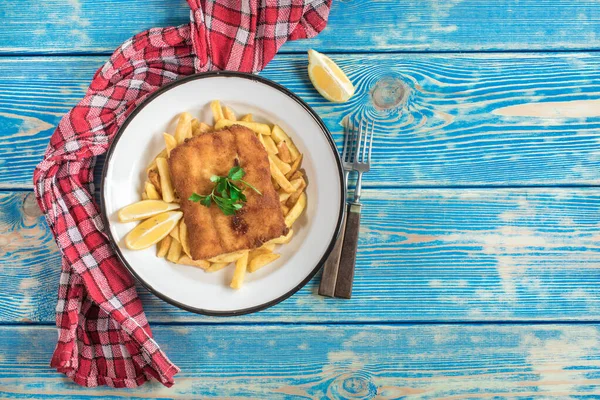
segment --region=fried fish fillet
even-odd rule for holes
[[[277,193],[272,184],[267,152],[257,138],[255,133],[247,128],[236,125],[223,130],[194,137],[172,150],[169,159],[171,177],[174,188],[181,200],[181,207],[187,227],[190,252],[193,259],[198,260],[207,259],[225,253],[258,247],[267,241],[287,233],[287,229]],[[247,200],[243,207],[232,216],[227,216],[213,203],[209,208],[187,199],[194,193],[204,195],[210,193],[215,185],[209,180],[212,175],[226,176],[231,168],[237,165],[241,166],[246,174],[243,179],[258,189],[261,195],[248,188],[244,190]]]

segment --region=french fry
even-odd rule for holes
[[[271,135],[276,144],[278,144],[283,141],[284,141],[289,138],[281,128],[277,125],[273,125],[271,133]]]
[[[258,135],[259,140],[268,153],[274,155],[278,153],[278,151],[277,147],[274,142],[271,138],[270,136],[260,135]]]
[[[267,242],[262,245],[262,246],[257,249],[262,250],[270,252],[274,251],[275,247],[275,245],[276,244]]]
[[[223,112],[224,118],[233,121],[237,121],[237,118],[235,114],[232,109],[226,106],[223,107]]]
[[[298,218],[302,213],[306,206],[306,195],[303,191],[299,197],[298,200],[285,216],[285,222],[287,227],[291,227]]]
[[[290,228],[287,234],[278,238],[273,239],[266,243],[272,244],[276,244],[274,245],[280,244],[284,244],[289,243],[293,235],[293,229]]]
[[[267,152],[268,154],[272,154],[267,150],[267,148],[263,138],[263,135],[258,134],[257,137],[261,143],[263,147]]]
[[[159,243],[157,247],[157,257],[162,258],[166,256],[171,244],[172,239],[171,236],[166,236],[166,237],[162,239]]]
[[[284,191],[292,193],[295,189],[288,180],[282,172],[271,158],[269,158],[270,169],[272,177],[281,187]]]
[[[292,207],[296,203],[306,187],[306,183],[304,179],[300,178],[299,179],[295,179],[291,181],[290,181],[294,187],[297,187],[297,190],[292,194],[290,196],[286,203],[287,207]]]
[[[301,164],[303,157],[303,156],[301,153],[294,161],[291,167],[291,169],[286,175],[286,176],[288,179],[297,172]]]
[[[210,103],[210,107],[212,112],[215,123],[216,123],[224,118],[223,111],[219,100],[215,100]]]
[[[198,126],[197,127],[193,127],[192,134],[193,137],[198,136],[204,133],[209,132],[212,130],[212,127],[209,125],[203,122],[199,122]]]
[[[291,166],[288,164],[282,161],[278,156],[273,154],[269,154],[268,157],[275,163],[277,167],[281,172],[284,175],[291,170]]]
[[[296,192],[292,193],[286,202],[281,204],[286,206],[288,209],[288,210],[294,206],[297,202],[300,196],[303,192],[304,191],[298,190]],[[283,214],[286,215],[287,215],[287,213]]]
[[[305,182],[303,177],[301,173],[300,176],[290,180],[290,182],[295,189],[298,190],[303,190],[306,186],[306,182]]]
[[[248,267],[248,271],[252,273],[272,262],[279,258],[280,256],[279,254],[271,253],[264,253],[266,254],[261,254],[252,259],[249,263]]]
[[[141,198],[142,196],[142,200],[148,200],[148,196],[147,196],[146,192],[143,192]]]
[[[160,195],[153,184],[151,182],[147,181],[145,183],[145,192],[149,200],[157,200],[162,199]]]
[[[239,251],[223,254],[207,259],[212,263],[220,263],[224,262],[229,263],[233,262],[242,257],[247,250],[239,250]]]
[[[274,124],[271,134],[275,143],[279,144],[281,141],[285,141],[288,147],[292,160],[295,160],[300,154],[297,148],[289,136],[278,126]]]
[[[148,173],[152,170],[156,170],[156,168],[157,168],[155,159],[147,166],[146,171],[146,173]],[[166,157],[166,153],[165,151],[165,155]]]
[[[281,190],[277,193],[279,193],[279,199],[280,203],[285,203],[287,200],[291,195],[292,194]]]
[[[213,128],[209,125],[203,122],[201,122],[199,128],[199,133],[197,134],[200,134],[212,131]]]
[[[259,248],[254,249],[249,252],[249,261],[253,260],[252,259],[257,257],[263,254],[268,254],[273,252],[267,248],[263,248],[259,247]]]
[[[167,156],[167,149],[163,149],[159,154],[157,154],[151,163],[147,166],[146,170],[147,174],[150,170],[155,170],[156,168],[156,158],[160,157],[164,157],[163,158]]]
[[[281,206],[284,216],[287,215],[290,209],[286,204],[281,204]]]
[[[191,125],[192,117],[189,113],[185,112],[181,113],[179,118],[174,136],[176,140],[177,144],[181,144],[188,138],[192,138],[192,127]]]
[[[171,135],[167,133],[163,133],[163,135],[166,147],[167,152],[167,156],[170,156],[171,151],[176,147],[178,143],[174,136]]]
[[[187,255],[181,255],[177,263],[180,264],[192,266],[200,268],[204,270],[208,269],[211,265],[209,261],[203,260],[196,260],[190,259],[192,258]]]
[[[179,239],[181,243],[183,250],[187,256],[191,257],[188,239],[187,228],[187,227],[183,219],[181,219],[179,223]]]
[[[233,277],[231,282],[230,287],[234,289],[240,289],[242,285],[246,271],[248,263],[249,253],[247,250],[244,255],[238,259],[235,263],[235,269]]]
[[[172,240],[166,257],[167,259],[168,260],[174,263],[178,263],[179,259],[180,259],[181,253],[182,248],[180,242],[176,241],[177,240]]]
[[[237,121],[233,121],[225,119],[221,119],[215,123],[215,130],[217,130],[228,127],[234,125],[239,125],[244,126],[250,129],[259,134],[266,135],[271,135],[271,128],[266,124],[254,122]]]
[[[224,268],[230,264],[230,263],[223,262],[221,263],[212,263],[209,268],[208,268],[204,271],[209,272],[215,272],[220,270]]]
[[[166,158],[157,158],[157,164],[158,170],[160,177],[160,186],[162,193],[162,197],[164,201],[169,202],[173,202],[175,196],[171,181],[168,164]]]
[[[281,188],[279,184],[274,180],[276,179],[271,178],[272,183],[275,189],[275,190],[279,191]]]
[[[245,114],[240,120],[240,121],[247,122],[253,122],[253,118],[252,114]]]
[[[286,142],[281,140],[277,146],[279,158],[284,162],[287,163],[291,163],[292,161],[291,154],[288,147]]]
[[[169,236],[173,238],[175,240],[181,243],[180,232],[180,228],[179,223],[169,232]]]
[[[158,170],[158,166],[157,169],[155,169],[148,171],[148,178],[150,182],[161,195],[162,197],[162,193],[160,181],[160,176]]]
[[[200,132],[199,133],[200,126],[200,122],[198,119],[194,118],[191,121],[191,128],[192,136],[197,136]]]
[[[303,179],[304,178],[304,174],[302,173],[303,172],[299,170],[292,174],[289,179],[290,181],[299,179]]]

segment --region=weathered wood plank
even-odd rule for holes
[[[123,398],[222,398],[243,397],[271,399],[303,398],[308,399],[338,399],[359,398],[398,399],[403,397],[430,399],[437,398],[538,397],[575,398],[600,395],[600,383],[598,379],[600,330],[597,325],[555,325],[533,326],[510,325],[458,326],[441,325],[373,326],[325,325],[320,326],[156,326],[153,331],[167,353],[182,370],[169,390],[153,382],[136,389],[80,388],[47,366],[57,338],[52,327],[0,327],[0,395],[4,398]]]
[[[291,298],[277,306],[254,315],[226,319],[227,322],[262,322],[397,321],[598,320],[600,316],[600,189],[565,189],[425,190],[366,190],[353,299],[349,301],[322,298],[316,295],[319,277]],[[52,322],[58,278],[59,258],[46,224],[40,217],[32,194],[26,192],[8,193],[0,193],[0,232],[8,232],[0,237],[0,321],[9,322],[29,321]],[[149,319],[153,321],[223,322],[223,319],[198,316],[168,305],[140,288]]]
[[[598,49],[600,45],[600,5],[592,0],[547,0],[532,2],[513,0],[499,2],[492,0],[450,1],[403,1],[385,0],[371,1],[348,0],[334,1],[328,27],[316,39],[285,44],[283,51],[304,51],[309,48],[317,48],[326,51],[432,51],[566,49]],[[0,12],[8,25],[0,39],[0,53],[31,53],[110,52],[132,35],[149,28],[182,24],[189,21],[189,10],[184,0],[79,1],[47,0],[43,2],[31,0],[3,2]]]
[[[370,117],[377,122],[377,136],[374,147],[374,168],[365,181],[367,186],[544,185],[600,184],[600,105],[600,54],[567,53],[563,54],[408,55],[339,55],[334,57],[348,73],[357,86],[356,96],[346,104],[332,104],[321,98],[310,84],[306,73],[304,56],[281,55],[274,60],[262,75],[281,83],[298,94],[316,109],[341,144],[341,121],[344,116],[357,114]],[[102,64],[103,58],[6,58],[0,59],[0,187],[31,188],[31,175],[47,144],[47,139],[62,116],[82,95],[96,68]],[[395,102],[400,104],[387,110],[380,108]]]

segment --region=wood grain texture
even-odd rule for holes
[[[287,301],[254,315],[223,319],[194,315],[164,303],[139,286],[139,293],[159,344],[182,370],[171,390],[152,382],[134,390],[78,387],[48,366],[56,341],[54,320],[60,256],[31,192],[31,176],[59,119],[82,97],[94,73],[121,42],[146,28],[186,23],[190,17],[185,0],[45,0],[2,1],[1,5],[0,74],[0,398],[266,398],[270,399],[431,398],[600,398],[600,172],[600,53],[563,52],[600,50],[600,3],[596,0],[506,0],[394,1],[334,0],[328,28],[315,39],[287,43],[262,75],[286,86],[316,108],[341,147],[341,120],[346,117],[368,117],[376,122],[375,165],[366,180],[353,300],[344,301],[317,296],[319,276]],[[357,86],[356,95],[347,104],[329,104],[312,89],[306,71],[306,51],[309,47],[331,54]],[[564,186],[560,188],[499,188],[513,186]]]
[[[375,1],[341,0],[333,2],[328,26],[318,37],[309,41],[296,41],[284,45],[283,51],[306,51],[309,47],[327,51],[410,51],[521,50],[600,49],[600,5],[594,0],[541,0],[537,2],[480,0],[461,1],[379,0]],[[126,2],[115,0],[90,1],[76,0],[47,0],[43,2],[33,0],[3,1],[0,12],[8,26],[0,39],[0,53],[35,53],[39,54],[111,52],[124,41],[138,32],[153,27],[171,26],[189,22],[189,9],[184,0],[130,0]]]
[[[333,55],[334,59],[346,70],[358,88],[355,96],[347,104],[332,104],[320,97],[308,80],[305,55],[280,55],[261,74],[286,86],[307,101],[325,121],[341,148],[341,120],[347,116],[367,116],[377,123],[372,172],[365,175],[365,186],[455,186],[596,185],[600,183],[600,113],[597,106],[600,93],[600,55],[591,53],[541,54],[520,54],[440,55]],[[104,58],[95,57],[17,58],[0,58],[0,188],[31,188],[31,172],[40,159],[55,125],[83,94],[96,69],[104,62]]]
[[[0,327],[0,397],[5,398],[58,398],[63,399],[88,398],[221,398],[244,397],[266,399],[381,399],[420,398],[424,399],[499,398],[516,396],[522,398],[566,398],[597,397],[600,393],[598,374],[600,359],[598,352],[600,333],[598,325],[549,325],[536,327],[515,325],[467,326],[430,325],[424,326],[353,326],[347,325],[297,326],[155,326],[152,331],[169,356],[183,371],[175,377],[175,384],[170,390],[153,382],[136,389],[80,388],[47,366],[55,344],[56,334],[53,327]]]
[[[362,322],[445,321],[552,320],[598,320],[600,316],[600,189],[564,189],[365,190],[364,194],[359,248],[352,300],[346,301],[320,297],[316,294],[320,277],[314,280],[290,299],[272,308],[253,315],[224,319],[199,316],[168,305],[140,288],[140,292],[149,320],[160,322],[324,322],[347,321]],[[58,255],[45,222],[39,217],[31,194],[26,192],[0,194],[0,232],[8,232],[0,237],[0,322],[30,321],[52,323],[59,272]]]

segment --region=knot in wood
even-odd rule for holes
[[[23,215],[25,218],[37,220],[42,214],[42,213],[37,203],[34,193],[28,193],[24,198],[22,208],[23,206]]]
[[[329,388],[329,394],[331,398],[338,399],[370,399],[375,397],[377,393],[377,387],[366,374],[358,372],[356,373],[344,374],[335,379],[331,384]]]
[[[385,110],[397,108],[406,103],[408,96],[410,90],[404,81],[398,77],[394,76],[384,76],[376,82],[371,91],[371,97],[373,105],[378,109]]]

